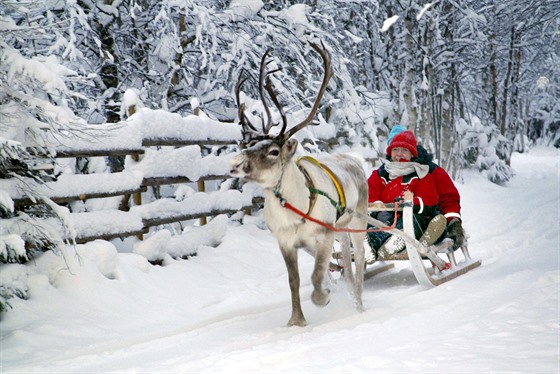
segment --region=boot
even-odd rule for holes
[[[420,237],[419,242],[426,247],[427,247],[435,243],[439,237],[443,234],[446,228],[447,222],[445,216],[441,214],[439,214],[432,219],[429,223],[428,226],[422,236]]]
[[[376,262],[377,258],[377,254],[374,248],[371,247],[369,243],[368,237],[367,233],[364,242],[365,260],[365,264],[367,265],[371,265]]]
[[[401,237],[397,235],[392,235],[386,240],[380,248],[378,252],[387,255],[392,255],[400,252],[404,250],[406,246],[405,240]]]
[[[458,218],[453,218],[447,227],[447,237],[451,238],[454,242],[453,250],[457,249],[463,246],[465,239],[465,234],[461,222]]]
[[[377,258],[376,251],[371,247],[369,243],[368,236],[366,235],[363,245],[364,245],[364,249],[365,255],[364,254],[365,262],[368,266],[376,262]],[[334,252],[332,255],[333,259],[338,260],[342,260],[342,252]],[[354,261],[354,255],[352,252],[352,261]]]

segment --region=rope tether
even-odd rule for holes
[[[303,212],[292,205],[283,198],[279,196],[276,196],[279,198],[281,206],[282,206],[290,210],[299,215],[305,219],[313,222],[334,232],[362,233],[372,232],[387,231],[394,229],[396,225],[398,212],[397,210],[398,206],[398,202],[395,202],[395,216],[392,225],[387,227],[371,229],[359,229],[341,228],[337,228],[327,223],[314,218]]]

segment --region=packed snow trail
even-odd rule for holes
[[[171,261],[163,267],[152,267],[137,255],[116,252],[100,241],[81,248],[80,266],[69,251],[67,257],[73,273],[65,271],[61,257],[46,253],[25,269],[31,273],[29,301],[13,301],[14,309],[4,315],[1,324],[1,370],[6,373],[37,372],[191,372],[195,373],[238,372],[360,372],[477,373],[498,372],[559,373],[559,223],[560,186],[558,150],[543,148],[513,157],[512,164],[517,174],[505,187],[492,184],[479,174],[468,172],[459,187],[471,255],[482,260],[482,266],[439,287],[428,289],[418,285],[406,262],[398,262],[396,268],[366,281],[363,296],[365,313],[356,313],[342,281],[333,285],[332,300],[325,308],[317,308],[309,301],[312,260],[307,254],[301,252],[302,303],[309,325],[304,328],[285,328],[290,312],[290,295],[283,261],[271,233],[252,224],[230,227],[223,243],[217,248],[203,248],[198,256],[187,261]]]

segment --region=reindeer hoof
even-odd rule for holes
[[[356,301],[355,303],[355,307],[358,312],[361,313],[365,311],[365,309],[361,300],[360,301]]]
[[[329,290],[325,290],[323,291],[313,291],[311,298],[313,303],[318,306],[326,306],[330,301],[330,292]]]
[[[307,323],[305,319],[303,318],[297,319],[291,318],[288,322],[287,326],[289,327],[294,326],[303,327],[307,326]]]

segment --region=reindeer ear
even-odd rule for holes
[[[284,146],[286,158],[287,159],[291,158],[296,151],[297,149],[298,143],[297,139],[293,138],[292,138],[288,140],[287,140]]]

